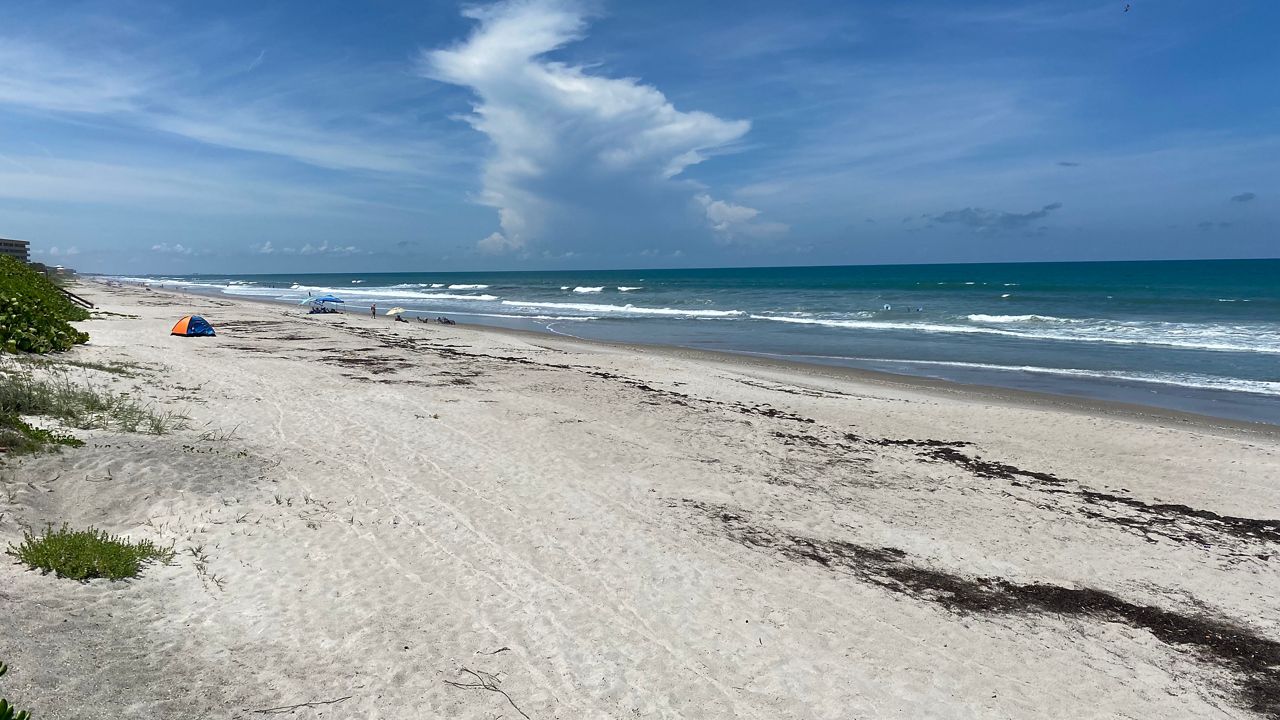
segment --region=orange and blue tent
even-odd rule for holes
[[[216,334],[213,327],[202,317],[198,315],[188,315],[180,319],[174,326],[170,335],[187,336],[215,336]]]

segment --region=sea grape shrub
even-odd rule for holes
[[[25,710],[19,711],[4,698],[0,698],[0,720],[31,720],[32,717],[30,711]],[[8,669],[6,663],[0,662],[0,676],[6,675]]]
[[[68,300],[53,282],[13,258],[0,256],[0,352],[15,353],[48,353],[68,350],[75,345],[87,342],[89,335],[71,326],[70,322],[89,319],[89,313]]]
[[[150,541],[132,541],[92,528],[85,530],[72,530],[65,523],[60,529],[46,528],[41,536],[26,532],[22,543],[15,547],[11,545],[7,553],[33,569],[59,577],[82,581],[98,578],[117,580],[136,577],[144,564],[155,560],[167,565],[174,558],[173,548],[157,546]]]

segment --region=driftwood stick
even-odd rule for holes
[[[294,705],[282,706],[264,709],[248,710],[250,712],[261,714],[271,714],[289,712],[301,708],[337,704],[351,698],[353,696],[346,696],[335,699],[320,701],[313,701],[296,704]]]
[[[461,671],[469,674],[475,678],[477,682],[459,682],[444,680],[445,683],[455,687],[466,689],[481,689],[501,694],[516,711],[527,720],[532,720],[523,710],[519,708],[511,697],[499,687],[499,681],[496,675],[482,671],[477,672],[462,666]]]

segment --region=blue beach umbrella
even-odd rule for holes
[[[344,303],[345,301],[331,294],[313,298],[313,302],[320,303]]]

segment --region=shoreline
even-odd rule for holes
[[[121,707],[152,720],[256,716],[261,710],[341,699],[340,716],[489,718],[519,710],[531,717],[731,717],[758,720],[841,720],[848,717],[1150,717],[1223,720],[1280,713],[1280,519],[1273,519],[1280,440],[1272,433],[1120,412],[1086,412],[1039,398],[989,396],[949,386],[709,353],[588,342],[486,328],[400,323],[353,314],[309,317],[270,303],[104,285],[84,291],[104,312],[83,324],[91,342],[26,369],[116,395],[182,423],[158,434],[121,426],[69,428],[84,446],[5,460],[0,486],[0,545],[20,541],[24,530],[68,523],[173,548],[173,563],[148,565],[133,581],[75,583],[0,562],[2,593],[21,600],[0,616],[8,698],[50,720],[106,720]],[[211,318],[217,337],[173,337],[169,327],[188,312]],[[472,671],[491,677],[503,693],[471,691]]]
[[[1267,272],[1280,261],[1263,259],[1192,263],[1142,262],[1144,283],[1131,284],[1122,263],[1098,263],[1098,272],[1081,272],[1057,262],[1031,272],[998,262],[978,273],[960,265],[872,267],[868,266],[653,271],[441,273],[327,273],[213,275],[126,279],[137,283],[173,282],[191,292],[303,301],[308,290],[336,293],[353,304],[405,305],[411,316],[445,314],[467,323],[570,335],[610,342],[667,345],[944,380],[955,383],[1106,401],[1280,427],[1279,390],[1270,361],[1280,346],[1271,310],[1277,300]],[[1223,272],[1238,279],[1219,288]]]
[[[945,395],[966,397],[974,401],[995,401],[1033,408],[1049,408],[1088,415],[1105,414],[1134,419],[1183,424],[1210,429],[1256,433],[1267,437],[1280,438],[1280,423],[1231,419],[1213,415],[1120,401],[970,383],[869,369],[763,356],[747,352],[721,351],[664,344],[599,340],[541,331],[474,323],[455,326],[461,329],[521,338],[534,342],[582,343],[586,346],[642,353],[662,354],[671,357],[698,358],[745,367],[759,367],[798,371],[812,376],[880,384],[941,393]],[[231,296],[172,288],[153,288],[152,291],[196,298],[215,298],[229,302],[242,302],[277,308],[297,308],[290,303],[265,299]],[[342,310],[340,315],[372,320],[363,314]]]

